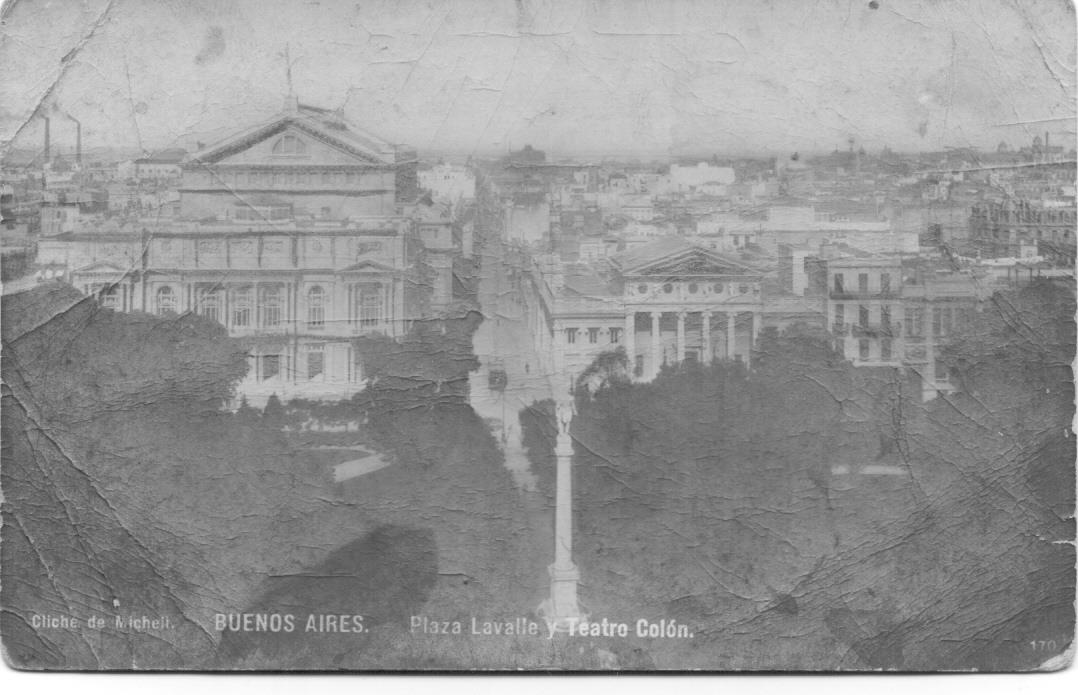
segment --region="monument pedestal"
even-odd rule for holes
[[[547,568],[551,579],[551,589],[550,598],[544,600],[539,606],[538,613],[545,620],[551,624],[555,632],[567,632],[571,626],[583,621],[586,617],[580,608],[577,595],[577,588],[580,576],[578,568],[573,564],[560,568],[554,563]]]

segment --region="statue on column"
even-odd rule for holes
[[[556,419],[559,430],[559,434],[564,435],[569,435],[572,421],[575,414],[575,403],[571,400],[561,401],[556,405]]]

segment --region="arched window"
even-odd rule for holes
[[[259,304],[261,323],[262,327],[278,327],[281,323],[281,289],[277,286],[271,286],[262,289]]]
[[[360,328],[368,330],[374,329],[384,322],[383,303],[383,287],[378,283],[360,283],[352,287],[351,304],[351,315],[353,324],[357,324]]]
[[[324,328],[325,318],[325,294],[322,286],[313,286],[308,290],[307,297],[307,324],[309,329],[318,330]]]
[[[233,290],[231,305],[231,310],[232,326],[236,328],[246,328],[251,326],[252,308],[252,292],[250,287],[241,287]]]
[[[279,139],[274,145],[272,150],[274,155],[298,156],[307,154],[307,148],[305,143],[298,138],[292,135],[285,135]]]
[[[220,299],[220,295],[216,288],[201,288],[198,293],[198,313],[216,322],[221,322]]]
[[[156,313],[162,315],[168,312],[175,312],[176,308],[176,297],[172,288],[168,286],[163,286],[158,289],[156,293]]]

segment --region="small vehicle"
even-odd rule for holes
[[[494,391],[504,391],[508,383],[508,376],[502,361],[499,360],[491,363],[488,373],[488,388]]]

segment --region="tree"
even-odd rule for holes
[[[3,631],[8,649],[27,667],[50,665],[60,668],[200,667],[208,663],[215,644],[200,619],[209,606],[239,605],[247,578],[290,563],[297,540],[309,544],[309,526],[320,527],[320,504],[310,491],[322,485],[295,463],[277,432],[243,422],[221,408],[247,367],[244,348],[215,323],[200,316],[158,316],[113,312],[65,286],[51,285],[3,298],[3,544]],[[85,642],[82,631],[49,630],[39,633],[23,623],[23,615],[60,613],[78,616],[166,615],[176,628],[167,639],[150,639],[134,630],[102,630],[99,644]]]

